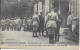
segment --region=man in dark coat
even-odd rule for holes
[[[60,21],[57,21],[57,27],[55,37],[55,41],[59,41],[59,36],[60,32],[59,34],[61,23],[62,25],[63,20],[61,16],[61,15],[58,14],[58,17]]]
[[[39,19],[39,35],[41,35],[40,32],[42,32],[42,37],[44,34],[43,35],[44,29],[44,18],[42,14],[42,12],[40,12]]]

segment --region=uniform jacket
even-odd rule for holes
[[[34,14],[32,18],[33,27],[34,26],[39,26],[39,16],[36,14]]]

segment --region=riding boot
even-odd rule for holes
[[[44,31],[42,29],[42,36],[44,36]]]
[[[36,32],[36,38],[37,36],[37,30]]]
[[[34,36],[34,30],[33,32],[33,38]]]

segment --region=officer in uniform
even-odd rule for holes
[[[31,31],[31,24],[32,26],[31,22],[32,20],[30,16],[28,20],[27,19],[28,25],[28,30]]]
[[[72,31],[72,16],[70,11],[68,12],[67,23],[68,28],[69,27],[71,33]]]
[[[1,19],[1,23],[2,31],[6,30],[5,29],[5,25],[6,23],[5,18],[3,18]]]
[[[14,24],[13,30],[16,31],[16,20],[14,16],[13,21],[14,21],[13,26]]]
[[[39,24],[39,15],[38,17],[37,13],[36,11],[32,18],[33,28],[33,36],[34,38],[34,33],[36,33],[36,38],[37,36],[37,32],[39,31],[37,31]]]
[[[41,35],[40,32],[42,32],[42,37],[44,34],[43,35],[44,29],[44,18],[42,14],[42,12],[40,12],[39,19],[40,23],[39,21],[39,35]]]
[[[57,26],[56,20],[57,21],[59,21],[58,15],[57,14],[53,8],[49,15],[48,20],[46,25],[47,31],[48,29],[49,39],[49,43],[54,43],[55,41],[55,34],[57,33],[55,33]]]
[[[27,21],[26,17],[24,17],[22,23],[23,21],[23,31],[26,31],[27,29]]]
[[[10,28],[10,21],[9,17],[7,17],[6,22],[6,28],[8,32]]]
[[[60,14],[58,14],[59,21],[55,21],[57,22],[57,27],[55,37],[55,41],[59,41],[59,36],[60,32],[59,34],[61,23],[62,25],[63,20]]]
[[[48,12],[46,16],[46,19],[45,19],[45,27],[47,25],[47,23],[49,20],[51,15],[51,13]],[[49,36],[49,34],[48,34],[48,30],[46,29],[46,36]],[[46,27],[46,28],[48,28]]]
[[[20,17],[17,17],[16,21],[16,25],[17,31],[20,31],[21,29],[21,23],[20,25],[21,22]]]
[[[15,23],[14,18],[11,18],[10,22],[11,20],[10,25],[10,27],[13,32],[15,25]]]

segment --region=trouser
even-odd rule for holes
[[[15,25],[11,25],[10,28],[13,32]]]
[[[37,34],[38,30],[37,32],[38,27],[37,26],[33,26],[33,37],[35,37],[36,36],[37,38]]]
[[[49,34],[49,43],[53,43],[54,41],[54,34]]]
[[[48,30],[46,28],[46,36],[48,36]]]
[[[2,31],[5,31],[5,25],[2,25]]]
[[[61,23],[63,22],[58,22],[57,24],[57,28],[55,32],[55,41],[59,41],[59,37],[60,33],[59,34]]]
[[[44,34],[44,27],[39,27],[39,35],[41,35],[40,32],[42,32],[42,37]]]
[[[31,25],[28,26],[29,31],[31,31]]]
[[[7,23],[6,26],[7,31],[9,31],[10,27],[9,23],[8,25]]]
[[[21,25],[17,25],[16,27],[18,32],[19,31],[21,30]]]
[[[55,28],[51,27],[47,28],[47,29],[49,36],[49,43],[53,43],[55,40]]]
[[[17,25],[15,23],[14,28],[14,30],[17,31],[17,27],[16,29]]]
[[[57,28],[55,32],[55,41],[59,41],[59,29],[61,28]]]
[[[68,27],[70,29],[71,35],[72,33],[72,24],[69,24]]]
[[[37,31],[33,31],[33,37],[35,37],[36,36],[37,38]]]
[[[26,25],[23,25],[23,31],[26,31],[27,29]]]

